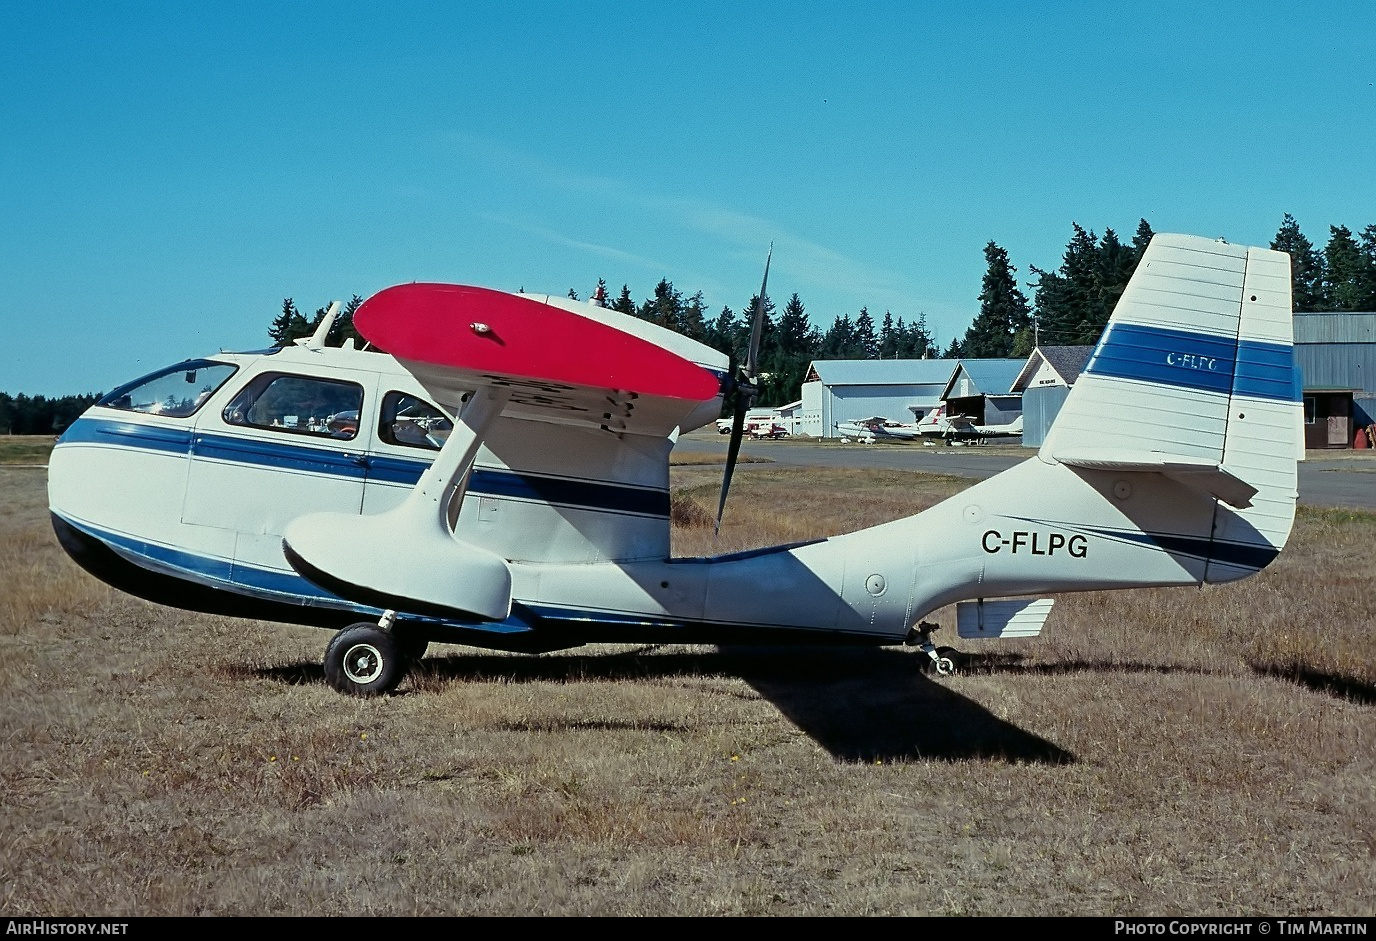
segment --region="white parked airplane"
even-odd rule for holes
[[[836,427],[839,434],[844,438],[851,438],[866,443],[887,439],[894,440],[912,440],[920,437],[920,432],[917,424],[892,421],[883,416],[872,417],[837,423]]]
[[[1281,252],[1159,234],[1145,254],[1086,370],[1074,387],[1038,455],[919,514],[842,536],[715,558],[669,558],[669,455],[677,434],[716,420],[728,378],[726,356],[651,324],[585,303],[450,285],[410,284],[384,290],[359,307],[354,323],[388,355],[322,347],[327,323],[310,342],[269,353],[218,354],[176,365],[113,391],[69,427],[52,453],[49,486],[53,524],[66,551],[94,575],[144,598],[193,610],[339,627],[323,654],[328,682],[341,691],[365,696],[392,690],[431,640],[539,653],[594,642],[817,642],[883,645],[918,642],[941,673],[954,661],[933,645],[925,616],[955,602],[962,637],[1026,636],[1040,632],[1051,601],[997,600],[1052,592],[1227,582],[1254,574],[1278,556],[1292,527],[1302,417],[1292,352],[1289,262]],[[723,504],[754,386],[758,327],[737,385],[740,412],[728,458]]]
[[[1004,423],[983,425],[974,423],[973,427],[981,440],[1004,437],[1020,437],[1023,433],[1023,416],[1019,415],[1010,422]]]

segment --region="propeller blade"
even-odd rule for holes
[[[725,504],[743,436],[744,422],[749,405],[738,389],[738,402],[734,415],[719,502],[719,506],[714,528],[714,538],[719,535]]]
[[[760,293],[757,299],[755,315],[745,361],[740,368],[741,377],[736,384],[736,404],[714,531],[714,539],[719,533],[728,492],[742,441],[745,419],[757,396],[756,378],[758,365],[757,361],[764,323],[767,300],[767,283],[772,251],[771,241],[766,261]]]
[[[758,361],[758,353],[761,342],[767,301],[767,284],[770,262],[772,258],[772,241],[767,256],[761,288],[757,301],[756,309],[746,358],[741,368],[746,378],[753,383],[757,375]]]

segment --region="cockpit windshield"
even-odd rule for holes
[[[102,398],[97,404],[104,407],[175,418],[183,418],[194,414],[207,399],[238,370],[235,365],[207,360],[192,360],[164,369],[121,386]]]

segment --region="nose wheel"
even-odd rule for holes
[[[919,622],[909,633],[904,642],[907,646],[917,646],[926,656],[921,659],[921,668],[926,672],[933,672],[941,676],[951,676],[960,672],[965,662],[965,656],[955,648],[947,646],[937,647],[932,640],[932,635],[940,626],[929,622]]]

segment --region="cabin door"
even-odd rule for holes
[[[375,374],[332,369],[327,377],[282,370],[255,375],[222,413],[206,415],[198,422],[193,439],[183,517],[185,523],[224,529],[232,533],[234,563],[284,571],[288,568],[280,546],[286,526],[300,515],[320,511],[361,512],[372,423],[367,418],[375,385]]]

